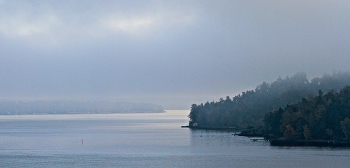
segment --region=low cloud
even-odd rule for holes
[[[26,99],[59,98],[75,98],[141,101],[168,105],[178,102],[179,107],[190,107],[190,104],[207,99],[211,101],[222,96],[232,96],[248,89],[254,89],[256,85],[264,81],[269,82],[281,77],[290,76],[302,70],[311,78],[336,70],[348,71],[350,35],[349,2],[344,0],[326,1],[305,0],[269,1],[207,1],[203,0],[171,1],[152,0],[146,1],[97,1],[41,0],[19,1],[1,0],[0,5],[0,76],[0,98]]]

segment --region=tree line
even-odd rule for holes
[[[228,95],[225,99],[221,98],[216,102],[209,102],[198,104],[192,104],[189,116],[189,126],[206,127],[231,127],[239,129],[243,129],[249,127],[263,125],[263,121],[265,114],[274,111],[279,111],[278,109],[286,107],[289,104],[299,103],[304,98],[311,98],[311,95],[318,95],[318,91],[321,90],[327,91],[332,89],[333,92],[338,92],[347,85],[350,85],[350,72],[344,72],[338,71],[331,74],[325,74],[321,77],[313,78],[310,82],[307,78],[306,73],[302,72],[297,73],[291,77],[282,78],[280,77],[275,81],[270,83],[264,82],[258,85],[255,90],[249,90],[231,98]]]
[[[286,106],[284,109],[280,108],[280,109],[266,114],[264,118],[264,128],[266,133],[276,137],[287,137],[299,139],[305,139],[309,140],[313,139],[334,140],[338,140],[349,139],[350,133],[350,86],[346,86],[345,88],[341,89],[339,93],[335,92],[334,90],[330,90],[325,96],[321,90],[319,90],[318,96],[310,96],[307,98],[302,98],[301,102]]]

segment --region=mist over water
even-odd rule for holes
[[[329,148],[271,147],[268,142],[262,141],[254,142],[246,137],[232,136],[233,132],[217,131],[193,130],[179,127],[188,124],[188,110],[180,111],[173,111],[169,110],[165,113],[159,113],[145,114],[141,113],[125,114],[80,114],[60,115],[0,116],[0,167],[7,167],[137,167],[257,167],[294,167],[298,166],[305,167],[346,167],[350,162],[349,149],[340,148]]]
[[[349,1],[345,0],[319,1],[311,0],[295,1],[297,0],[238,1],[222,0],[218,1],[200,0],[176,1],[161,0],[95,1],[90,0],[80,1],[29,0],[25,1],[0,0],[0,78],[0,99],[13,100],[49,100],[120,101],[153,103],[161,105],[166,109],[189,109],[191,104],[217,100],[221,97],[237,95],[243,91],[254,89],[259,83],[275,81],[278,77],[290,76],[300,71],[306,72],[309,79],[334,71],[349,71],[350,38]]]
[[[0,141],[5,144],[2,148],[7,149],[43,150],[90,150],[105,151],[103,150],[119,151],[113,149],[121,147],[136,146],[143,144],[146,146],[159,145],[165,143],[164,145],[175,145],[186,140],[177,135],[178,133],[171,128],[179,127],[178,123],[181,122],[185,125],[187,120],[185,117],[180,118],[175,115],[169,118],[169,114],[149,114],[135,113],[133,114],[99,114],[47,115],[24,115],[0,116],[3,139]],[[159,136],[154,138],[155,133],[159,132]],[[82,139],[84,144],[80,144]],[[121,151],[123,154],[126,151]]]
[[[349,71],[350,54],[350,1],[344,0],[321,1],[309,0],[298,1],[294,0],[238,1],[222,0],[218,1],[200,0],[175,1],[163,0],[94,1],[48,0],[28,0],[24,1],[0,0],[0,101],[81,101],[86,102],[101,101],[142,103],[150,103],[160,105],[166,109],[190,109],[192,104],[217,101],[222,97],[238,95],[244,91],[251,90],[264,81],[268,83],[277,79],[289,76],[301,71],[306,73],[309,80],[323,75],[321,74],[341,71]],[[180,129],[180,125],[188,125],[189,110],[179,111],[169,110],[165,113],[89,114],[35,115],[0,115],[0,167],[185,167],[294,167],[348,167],[350,163],[349,148],[282,148],[269,146],[268,142],[252,142],[249,138],[233,136],[231,132]],[[7,109],[1,108],[0,114],[18,114],[21,110],[11,106]],[[52,111],[42,108],[44,113],[56,113],[56,106]],[[28,106],[28,112],[36,114],[32,107]]]

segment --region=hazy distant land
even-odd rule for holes
[[[159,113],[164,112],[163,106],[147,103],[140,103],[120,102],[98,101],[91,101],[87,102],[79,101],[30,101],[26,102],[22,101],[0,101],[0,115],[15,115],[38,114],[99,114],[122,113]]]

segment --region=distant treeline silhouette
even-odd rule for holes
[[[163,107],[158,105],[147,103],[141,103],[119,102],[97,101],[81,102],[83,101],[31,101],[27,102],[21,101],[0,101],[0,114],[4,115],[21,114],[66,114],[89,113],[110,113],[145,112],[164,112]]]
[[[268,113],[285,107],[289,104],[293,104],[299,102],[304,98],[314,97],[311,95],[318,95],[319,89],[326,92],[330,90],[333,92],[338,92],[347,85],[350,85],[350,72],[344,72],[338,71],[331,74],[325,74],[321,77],[313,78],[310,82],[307,78],[306,73],[302,72],[297,73],[291,77],[287,77],[283,79],[280,77],[275,81],[271,83],[264,82],[258,85],[255,90],[249,90],[231,98],[228,95],[225,99],[221,98],[218,102],[208,102],[200,104],[192,104],[190,113],[188,117],[190,118],[189,125],[206,128],[225,127],[234,127],[238,129],[243,129],[249,127],[263,125],[263,117]]]

